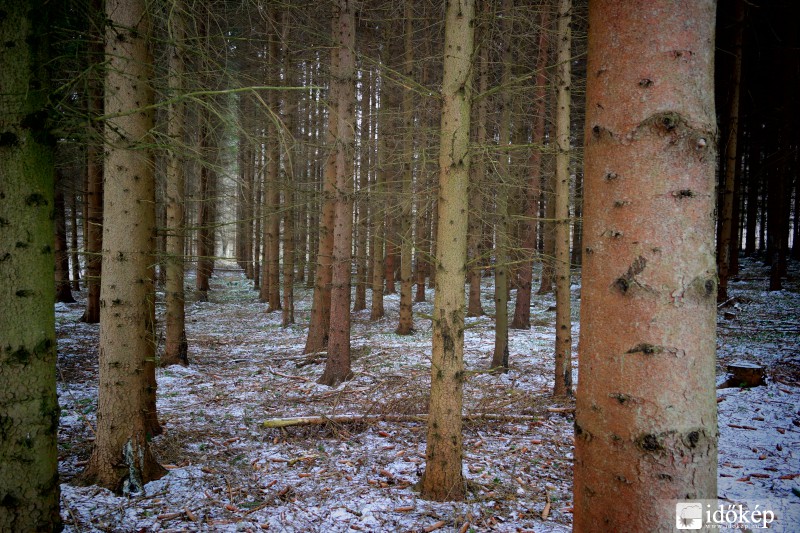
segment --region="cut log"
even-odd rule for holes
[[[718,388],[742,387],[747,388],[765,385],[765,380],[766,366],[744,361],[740,361],[727,365],[728,379]]]
[[[427,422],[427,414],[375,414],[369,415],[351,414],[345,415],[317,416],[308,416],[266,419],[261,425],[266,428],[278,428],[301,425],[323,425],[329,423],[341,424],[358,423],[373,423],[382,421],[391,422]],[[532,415],[512,415],[489,413],[464,414],[463,419],[467,421],[484,420],[489,420],[507,422],[532,422],[540,420],[542,416]],[[548,412],[562,413],[574,410],[574,408],[547,408]]]

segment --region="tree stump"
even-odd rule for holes
[[[727,379],[719,388],[738,387],[745,387],[747,388],[766,385],[765,378],[766,367],[759,364],[743,361],[739,361],[727,365],[727,370],[729,374]]]

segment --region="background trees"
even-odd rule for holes
[[[196,278],[198,291],[188,299],[206,299],[213,308],[226,294],[211,292],[215,268],[232,269],[234,258],[263,295],[264,312],[283,309],[282,326],[291,327],[295,298],[310,298],[295,279],[315,284],[311,315],[302,304],[296,318],[301,327],[311,323],[305,349],[327,359],[322,382],[335,386],[350,376],[351,324],[361,315],[350,313],[351,287],[356,286],[355,310],[371,307],[371,318],[388,332],[424,336],[431,317],[419,313],[413,323],[412,284],[417,283],[417,302],[426,298],[425,288],[442,275],[451,291],[455,277],[433,258],[450,253],[451,239],[468,227],[469,314],[495,323],[495,367],[508,367],[508,306],[514,305],[513,328],[530,329],[532,279],[541,273],[544,294],[557,282],[558,394],[569,393],[571,375],[570,272],[580,259],[581,157],[580,114],[564,117],[561,110],[582,108],[584,2],[576,2],[572,26],[566,23],[567,6],[548,1],[482,2],[477,11],[477,49],[463,83],[474,127],[466,150],[472,162],[467,206],[445,221],[432,169],[442,147],[437,141],[445,24],[439,6],[415,2],[315,3],[302,0],[204,3],[158,2],[147,5],[153,20],[152,56],[134,60],[153,64],[148,83],[158,96],[151,102],[144,93],[120,114],[101,105],[104,54],[99,48],[104,21],[97,2],[64,2],[71,14],[69,43],[76,61],[59,74],[65,95],[58,102],[67,118],[60,141],[70,163],[59,166],[64,202],[57,202],[58,240],[60,286],[82,265],[88,287],[86,321],[99,311],[99,229],[103,227],[101,153],[107,150],[106,184],[119,185],[125,165],[113,163],[115,145],[101,146],[93,129],[106,124],[115,135],[128,115],[153,114],[155,122],[130,155],[147,154],[156,181],[138,192],[137,210],[153,205],[161,221],[152,223],[149,207],[129,222],[119,218],[120,199],[112,199],[108,232],[165,268],[166,330],[164,355],[153,334],[143,355],[147,374],[146,402],[154,402],[150,359],[185,362],[191,351],[185,342],[182,311],[184,279]],[[770,288],[781,288],[791,243],[797,251],[797,140],[789,120],[797,110],[790,88],[796,86],[797,70],[759,48],[752,32],[785,34],[787,13],[748,6],[743,16],[751,29],[742,30],[742,16],[720,7],[719,47],[737,51],[740,64],[720,61],[719,80],[741,69],[741,102],[719,90],[721,135],[731,149],[719,174],[725,178],[717,225],[721,279],[735,280],[737,249],[763,256],[771,265]],[[135,221],[158,226],[160,255],[138,242]],[[634,291],[640,278],[638,256],[623,256],[629,263],[614,279]],[[627,185],[614,201],[611,217],[634,210]],[[796,36],[764,40],[776,49],[795,54]],[[390,315],[384,322],[384,293],[392,293],[398,280],[402,313],[394,314],[395,295],[388,295]],[[644,74],[630,90],[654,94],[657,80]],[[146,286],[154,276],[140,267],[124,278]],[[105,287],[121,288],[113,265],[108,266]],[[143,312],[149,317],[155,292],[148,284]],[[349,13],[345,31],[330,31],[343,12]],[[687,204],[693,203],[695,189],[678,189]],[[664,139],[684,130],[664,123]],[[105,251],[129,254],[119,243],[110,243]],[[535,323],[532,337],[551,327]],[[559,44],[558,58],[551,53],[549,43]],[[110,33],[109,42],[124,37],[124,32]],[[564,40],[571,26],[575,44]],[[148,331],[148,317],[136,323]],[[586,236],[591,249],[598,235]]]

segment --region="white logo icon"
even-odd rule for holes
[[[701,530],[703,525],[702,514],[702,504],[698,502],[678,502],[676,505],[676,526],[678,530]]]

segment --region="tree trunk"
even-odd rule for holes
[[[490,368],[507,371],[509,366],[508,327],[509,270],[510,230],[511,230],[508,191],[511,184],[511,175],[509,149],[511,137],[512,117],[511,100],[512,60],[511,39],[513,31],[513,0],[502,0],[501,44],[502,68],[500,83],[502,90],[500,98],[500,116],[498,128],[498,149],[496,199],[496,222],[495,227],[496,235],[495,258],[495,341],[493,357]]]
[[[362,75],[362,94],[361,107],[359,163],[358,174],[359,178],[357,215],[358,223],[358,231],[356,247],[356,258],[357,264],[355,297],[353,312],[361,311],[366,309],[367,261],[368,260],[367,249],[369,218],[368,214],[370,197],[368,196],[370,163],[369,158],[372,120],[370,116],[371,110],[371,90],[372,84],[369,78],[369,70],[363,70]]]
[[[545,171],[542,176],[542,203],[544,207],[544,219],[541,224],[542,234],[542,267],[540,280],[540,284],[537,294],[541,295],[553,292],[554,276],[555,232],[555,201],[554,197],[555,179],[555,173],[551,171]]]
[[[55,229],[54,238],[55,279],[56,289],[56,301],[64,303],[74,303],[69,276],[69,258],[67,246],[66,223],[66,213],[64,195],[64,180],[63,176],[59,171],[56,175],[54,206]]]
[[[742,53],[745,9],[744,0],[735,0],[736,32],[733,49],[734,63],[729,86],[731,91],[728,110],[727,123],[727,137],[724,147],[725,163],[724,167],[725,173],[721,184],[722,198],[719,214],[719,239],[717,245],[717,264],[719,280],[717,298],[720,303],[728,300],[728,283],[731,272],[732,235],[734,224],[734,209],[736,177],[739,169],[739,150],[738,152],[740,92],[742,69]]]
[[[0,100],[0,179],[3,193],[0,197],[0,280],[0,300],[3,304],[0,320],[0,423],[2,430],[0,449],[0,531],[58,531],[62,528],[59,513],[60,490],[57,467],[57,436],[59,413],[56,392],[56,340],[53,304],[55,300],[53,238],[54,164],[49,120],[29,117],[47,117],[49,86],[45,64],[50,59],[46,36],[50,30],[46,10],[29,2],[6,2],[0,24],[4,45],[0,84],[3,96]]]
[[[336,194],[330,316],[330,336],[325,370],[319,380],[320,384],[335,386],[353,376],[350,367],[351,282],[353,222],[352,211],[354,130],[355,126],[355,7],[352,0],[338,0],[333,29],[337,46],[333,52],[339,59],[332,62],[331,83],[339,86],[335,92],[337,99],[335,117],[331,115],[331,122],[336,123],[335,162]]]
[[[278,91],[270,90],[267,97],[267,104],[274,116],[267,120],[267,137],[266,141],[267,171],[265,182],[264,212],[266,216],[264,224],[264,261],[262,265],[262,282],[260,296],[261,301],[268,304],[267,313],[281,310],[279,273],[280,269],[280,193],[281,187],[279,175],[280,171],[280,135],[277,115],[279,110]],[[280,86],[279,44],[277,29],[280,20],[274,8],[270,8],[270,20],[267,65],[269,83],[273,86]]]
[[[185,104],[179,99],[184,89],[186,32],[184,18],[184,7],[181,0],[176,0],[175,8],[169,19],[170,35],[173,40],[169,47],[168,68],[169,97],[179,97],[167,106],[167,136],[171,144],[167,150],[165,199],[166,210],[165,299],[165,351],[160,362],[165,366],[175,364],[188,365],[188,342],[186,334],[185,323],[184,266],[183,254],[185,243],[185,158],[181,156],[184,145],[185,119]]]
[[[210,123],[212,119],[210,111],[204,107],[199,112],[199,150],[202,158],[200,172],[196,245],[197,260],[196,267],[196,293],[198,301],[208,301],[209,279],[211,275],[211,256],[213,252],[211,248],[211,226],[212,222],[211,215],[211,188],[212,172],[210,158],[214,143],[211,139],[214,134]]]
[[[70,251],[72,288],[75,292],[80,290],[80,278],[79,239],[79,235],[77,213],[77,199],[78,193],[74,189],[70,195]]]
[[[327,153],[323,174],[321,209],[319,217],[318,247],[313,298],[309,330],[304,353],[311,353],[325,350],[328,345],[331,311],[332,260],[334,241],[334,223],[336,215],[336,153],[335,144],[337,137],[337,116],[336,107],[338,103],[338,85],[331,80],[328,97],[329,114],[325,142]],[[332,72],[336,70],[339,58],[335,50],[331,52],[331,64]],[[318,120],[323,115],[318,114]]]
[[[439,216],[442,222],[438,225],[436,264],[437,270],[433,317],[433,340],[431,374],[431,394],[427,429],[426,466],[420,484],[422,498],[438,501],[460,501],[464,499],[466,488],[462,470],[463,448],[462,425],[463,385],[463,351],[465,306],[464,279],[466,271],[467,225],[463,223],[463,215],[468,207],[470,105],[472,93],[471,66],[474,36],[474,2],[470,0],[447,0],[445,10],[445,35],[442,88],[442,105],[439,168]]]
[[[87,149],[86,226],[84,247],[86,256],[86,273],[85,278],[87,289],[86,308],[81,320],[87,323],[98,323],[100,319],[100,283],[102,256],[103,212],[103,185],[104,179],[103,156],[102,122],[96,119],[104,114],[103,84],[104,62],[103,35],[92,32],[88,47],[88,62],[87,105],[89,122],[86,127],[89,134]],[[102,32],[104,25],[99,23],[103,12],[102,0],[91,0],[90,12],[94,14],[94,28],[102,28],[97,32]]]
[[[575,427],[574,526],[576,531],[674,531],[676,499],[717,499],[717,427],[715,386],[716,276],[714,245],[715,124],[713,78],[715,6],[713,0],[679,4],[663,0],[647,3],[647,10],[640,1],[598,0],[590,5],[586,119],[583,287],[581,310],[580,366]],[[621,54],[619,50],[636,50],[635,54]]]
[[[570,159],[570,138],[571,34],[572,0],[560,0],[557,23],[557,53],[556,140],[556,160],[554,197],[555,209],[555,255],[554,270],[556,286],[556,327],[554,396],[572,396],[572,352],[570,286],[571,282],[570,269],[570,230],[569,207],[570,179],[569,165]]]
[[[399,308],[399,322],[396,334],[407,335],[413,333],[412,290],[413,281],[412,258],[412,208],[413,200],[412,167],[414,159],[413,136],[414,113],[413,108],[413,93],[409,87],[414,81],[412,29],[413,9],[412,0],[404,0],[404,52],[402,70],[405,81],[403,88],[401,110],[403,124],[401,132],[402,140],[400,156],[403,162],[401,189],[399,200],[401,210],[399,218],[400,258],[400,272],[401,284]]]
[[[295,322],[294,311],[295,235],[294,221],[295,217],[294,187],[298,161],[296,157],[298,147],[292,139],[298,138],[300,133],[296,127],[298,102],[296,92],[285,92],[283,104],[284,127],[281,131],[281,143],[284,150],[284,175],[282,180],[283,192],[283,223],[284,227],[283,242],[283,294],[282,315],[282,327],[286,328]],[[291,80],[296,78],[296,74],[292,69],[292,63],[289,53],[288,45],[289,41],[289,12],[285,10],[282,15],[282,38],[281,61],[284,74],[283,78],[287,85],[291,85]]]
[[[530,153],[529,164],[530,177],[525,191],[526,201],[525,220],[522,246],[524,253],[524,259],[519,272],[520,283],[517,292],[514,315],[511,327],[515,329],[530,329],[530,311],[533,276],[533,259],[536,249],[542,169],[542,152],[544,148],[544,138],[547,86],[547,65],[549,49],[549,42],[548,38],[550,22],[549,9],[542,9],[536,64],[536,78],[534,91],[533,124],[532,139],[534,146]]]
[[[468,248],[469,268],[468,273],[469,283],[467,313],[468,317],[482,316],[484,312],[481,300],[482,265],[484,261],[482,246],[484,199],[483,183],[486,173],[486,158],[483,148],[487,142],[487,131],[488,99],[486,94],[488,89],[489,59],[488,25],[491,24],[491,2],[485,1],[481,2],[482,20],[478,30],[488,36],[482,36],[478,41],[479,50],[477,55],[478,99],[475,106],[475,143],[479,149],[471,166],[468,218]]]
[[[152,434],[154,379],[155,340],[154,331],[155,297],[154,285],[155,211],[153,161],[149,151],[143,148],[151,143],[153,96],[150,87],[152,57],[148,49],[150,27],[144,1],[106,0],[106,12],[109,22],[106,39],[107,71],[105,109],[112,118],[106,119],[106,167],[115,173],[107,180],[104,198],[103,273],[101,292],[101,310],[98,414],[95,445],[83,477],[85,482],[128,493],[140,493],[147,482],[162,476],[165,472],[151,454],[148,442]]]

